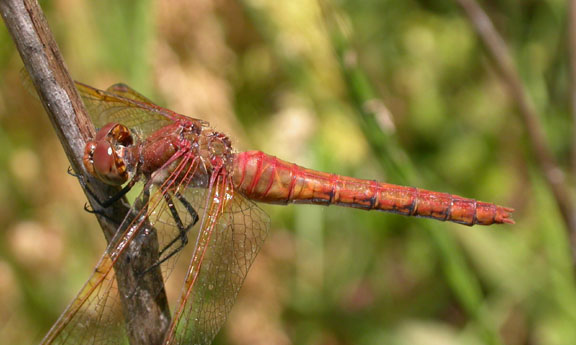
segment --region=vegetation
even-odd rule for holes
[[[208,121],[217,129],[229,134],[238,150],[257,149],[318,170],[453,193],[516,208],[516,226],[473,227],[357,210],[305,206],[262,206],[271,215],[272,227],[268,240],[250,272],[236,304],[216,344],[576,344],[576,293],[569,233],[537,159],[517,105],[502,82],[502,76],[458,4],[450,1],[298,1],[104,1],[45,1],[43,7],[74,78],[101,88],[122,80],[167,108]],[[0,325],[0,344],[37,343],[87,278],[105,243],[93,216],[82,211],[85,199],[75,179],[66,174],[68,164],[43,110],[22,86],[18,76],[22,64],[4,26],[0,27]],[[573,151],[567,11],[564,1],[482,1],[483,6],[508,45],[520,77],[536,110],[545,139],[560,166],[556,175],[572,182],[571,157]]]

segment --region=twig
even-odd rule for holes
[[[573,260],[576,261],[576,218],[572,201],[568,192],[569,190],[564,174],[555,160],[548,146],[537,114],[534,106],[527,94],[517,72],[506,44],[494,27],[490,19],[475,0],[457,0],[469,19],[485,47],[490,57],[493,61],[501,79],[518,108],[523,123],[525,127],[532,150],[535,155],[538,166],[551,190],[566,226],[570,233],[572,246]]]
[[[41,10],[35,0],[0,0],[0,12],[10,32],[27,70],[74,170],[78,173],[88,176],[82,164],[82,158],[86,140],[94,136],[94,129],[71,79]],[[115,266],[118,282],[119,293],[122,303],[131,344],[156,344],[161,342],[170,320],[170,315],[160,270],[154,270],[144,276],[138,274],[145,268],[152,267],[157,260],[157,242],[155,236],[147,236],[144,244],[129,247],[125,254],[131,260],[119,260]],[[99,216],[98,220],[108,241],[113,237],[129,210],[124,201],[103,210],[104,216]],[[99,200],[105,200],[118,190],[87,176],[85,184]],[[143,292],[134,295],[134,291]],[[99,207],[92,202],[94,208]]]

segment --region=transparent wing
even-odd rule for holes
[[[153,274],[161,274],[155,270],[154,263],[158,262],[158,254],[156,238],[157,234],[153,228],[148,213],[159,214],[163,208],[164,198],[158,197],[148,198],[147,193],[142,192],[126,217],[119,230],[109,244],[104,254],[96,266],[94,272],[73,301],[63,313],[43,340],[41,344],[96,344],[100,345],[129,344],[126,329],[126,322],[134,322],[129,314],[124,318],[122,302],[119,297],[118,284],[126,286],[132,278],[132,285],[139,287],[132,291],[124,288],[124,292],[131,296],[123,302],[137,304],[144,294],[148,294],[154,298],[164,293],[163,285],[149,286],[149,281]],[[154,245],[144,255],[151,255],[144,267],[136,267],[142,260],[130,258],[141,253],[140,249],[144,245],[148,245],[151,240]],[[170,316],[166,309],[166,323],[164,330],[168,327]],[[158,189],[155,194],[161,195],[169,190]],[[120,276],[116,277],[115,272],[127,273]],[[172,261],[166,261],[166,265],[170,265]],[[153,279],[163,279],[156,275]],[[142,273],[151,267],[150,272]]]
[[[94,125],[98,129],[111,122],[121,123],[131,129],[139,130],[139,134],[145,137],[154,131],[178,119],[190,119],[190,118],[159,106],[155,104],[150,100],[127,85],[122,83],[115,84],[107,88],[106,91],[95,88],[80,82],[74,82],[83,100]],[[24,86],[32,95],[38,99],[38,95],[26,70],[22,69],[20,73]],[[199,121],[204,122],[200,120],[193,119]]]
[[[100,344],[127,344],[128,342],[123,326],[124,322],[121,311],[116,309],[120,303],[111,303],[107,298],[116,299],[116,295],[109,293],[117,289],[116,281],[113,274],[112,263],[109,256],[105,255],[97,266],[95,272],[74,300],[45,337],[41,344],[81,344],[85,343]],[[104,334],[108,339],[104,339]]]
[[[123,83],[116,83],[107,88],[106,91],[113,94],[121,96],[125,98],[138,101],[147,103],[154,104],[152,101],[129,86]]]
[[[123,285],[128,278],[123,275],[116,277],[118,265],[139,260],[127,259],[132,255],[138,255],[139,246],[157,234],[157,244],[156,255],[149,266],[136,268],[136,279],[142,279],[141,284],[152,274],[146,270],[157,269],[155,263],[161,262],[163,280],[178,278],[170,276],[179,255],[187,252],[179,248],[189,240],[188,247],[192,250],[188,278],[184,281],[183,296],[177,306],[172,324],[165,327],[168,331],[166,343],[187,344],[209,344],[224,322],[250,266],[262,245],[269,227],[268,216],[254,204],[238,194],[234,194],[227,179],[209,189],[191,187],[189,179],[177,179],[185,171],[188,176],[203,175],[201,161],[184,158],[162,186],[151,188],[151,196],[144,190],[133,206],[123,225],[109,245],[89,280],[43,340],[42,344],[129,344],[125,323],[132,323],[131,316],[123,317],[123,305],[119,297],[118,284]],[[130,301],[137,304],[140,294],[161,295],[165,291],[161,287],[156,289],[136,290],[131,293]],[[201,181],[199,185],[206,186],[206,181]],[[167,314],[166,323],[171,319]]]
[[[258,206],[241,195],[234,193],[229,181],[223,180],[211,191],[197,239],[194,251],[182,293],[179,309],[174,312],[171,330],[167,337],[165,344],[196,344],[201,345],[210,344],[225,321],[251,265],[259,251],[267,235],[269,228],[269,218]]]
[[[115,122],[120,123],[134,130],[138,130],[144,138],[156,130],[178,119],[191,120],[187,117],[156,105],[140,94],[124,84],[114,84],[105,91],[97,89],[82,83],[76,81],[76,86],[80,93],[95,126],[99,128],[110,122]]]

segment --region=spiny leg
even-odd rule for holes
[[[153,265],[145,270],[142,274],[143,275],[158,266],[164,263],[181,250],[187,245],[188,241],[187,232],[199,221],[199,216],[193,207],[186,199],[183,195],[176,191],[175,195],[191,217],[191,222],[185,226],[169,193],[164,194],[167,205],[180,233],[168,243],[164,248],[160,250],[159,255],[160,259]],[[180,245],[176,248],[172,249],[168,254],[164,255],[174,244],[180,240]]]
[[[159,264],[163,263],[178,252],[185,247],[188,242],[187,232],[199,221],[199,217],[196,211],[183,195],[177,192],[174,195],[184,207],[192,219],[185,227],[169,194],[164,195],[168,206],[173,218],[175,221],[179,231],[179,235],[170,241],[160,252],[160,257],[179,240],[181,244],[160,260]]]
[[[106,208],[110,206],[125,196],[133,187],[137,181],[136,179],[133,179],[117,193],[113,195],[105,201],[104,202],[100,202],[100,200],[96,200],[101,207]]]
[[[99,200],[90,189],[87,189],[89,193],[99,206],[103,208],[107,208],[116,202],[124,197],[133,187],[137,181],[136,179],[132,179],[130,182],[119,191],[104,201]],[[87,211],[93,213],[97,213],[97,211],[87,209]]]
[[[72,176],[78,179],[84,190],[86,190],[89,195],[100,207],[105,209],[109,207],[117,201],[123,198],[133,187],[137,181],[137,179],[133,179],[124,187],[105,201],[101,201],[90,188],[88,188],[84,175],[75,173],[69,166],[67,173]],[[87,202],[84,206],[84,211],[106,217],[105,213],[99,210],[95,210],[90,208]]]

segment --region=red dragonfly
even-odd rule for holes
[[[335,205],[450,221],[467,225],[514,224],[511,215],[513,209],[448,194],[325,173],[304,168],[258,151],[235,153],[227,136],[210,128],[207,122],[187,117],[156,105],[124,84],[116,84],[103,91],[81,83],[76,83],[96,126],[100,128],[94,140],[86,145],[84,165],[91,174],[109,184],[133,186],[137,182],[143,183],[142,191],[123,224],[110,243],[91,277],[46,336],[41,344],[112,344],[127,343],[121,312],[116,297],[117,291],[114,266],[125,249],[148,224],[167,234],[157,264],[170,267],[169,263],[191,237],[194,248],[179,301],[173,314],[162,344],[210,344],[227,317],[250,266],[261,247],[269,229],[269,218],[253,201],[277,204],[300,203],[304,204]]]

